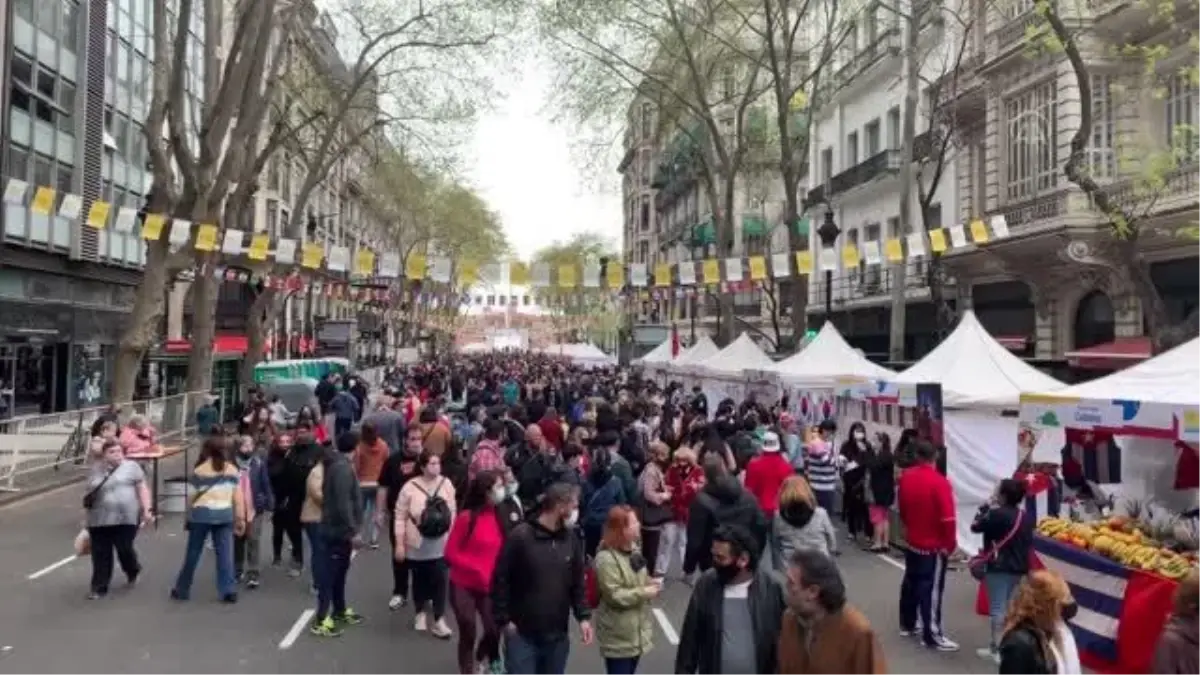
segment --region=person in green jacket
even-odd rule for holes
[[[653,622],[651,615],[651,601],[661,593],[661,582],[650,577],[647,563],[637,546],[641,526],[635,511],[628,506],[620,505],[612,508],[605,524],[600,548],[594,560],[599,603],[594,614],[597,639],[608,675],[631,675],[636,672],[639,659],[652,648]]]

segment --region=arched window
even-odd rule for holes
[[[1103,292],[1097,290],[1090,292],[1083,297],[1078,304],[1075,317],[1074,348],[1081,349],[1113,341],[1115,337],[1115,319],[1113,306],[1109,297]]]

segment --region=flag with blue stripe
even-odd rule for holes
[[[1043,537],[1035,537],[1035,549],[1044,567],[1057,573],[1067,582],[1080,610],[1069,623],[1079,649],[1109,661],[1117,661],[1117,639],[1126,590],[1131,576],[1131,570],[1117,563],[1074,546]]]

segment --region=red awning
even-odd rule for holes
[[[998,335],[993,337],[1000,345],[1011,351],[1024,351],[1027,347],[1030,341],[1030,337],[1025,335]]]
[[[1109,342],[1069,352],[1064,355],[1072,366],[1087,369],[1116,370],[1149,358],[1152,352],[1151,338],[1140,336],[1138,337],[1121,337]]]
[[[248,348],[248,341],[246,335],[218,335],[213,340],[213,354],[226,354],[230,353],[245,354]],[[168,340],[164,346],[164,352],[171,353],[186,353],[190,351],[192,343],[188,340],[181,339],[179,340]]]

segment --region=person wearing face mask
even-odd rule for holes
[[[705,484],[704,471],[697,465],[695,452],[689,446],[681,446],[674,454],[665,474],[665,484],[671,495],[669,502],[671,517],[663,526],[658,556],[654,559],[655,576],[664,577],[670,572],[673,559],[677,558],[681,567],[686,554],[688,517],[692,505]]]
[[[511,468],[506,466],[503,470],[502,477],[505,499],[496,506],[497,516],[507,537],[517,525],[524,521],[525,515],[518,493],[519,484],[515,477]]]
[[[239,437],[235,458],[240,474],[239,489],[243,491],[243,500],[247,505],[247,526],[245,532],[234,539],[235,576],[251,590],[259,586],[261,536],[267,514],[274,510],[274,498],[265,460],[251,437]]]
[[[869,540],[871,533],[865,490],[866,467],[873,452],[867,440],[865,428],[861,422],[856,422],[850,426],[850,436],[840,449],[841,460],[843,464],[842,480],[843,488],[843,514],[847,527],[849,539],[853,542],[858,542],[860,534]]]
[[[416,463],[421,472],[401,488],[395,510],[395,545],[394,558],[399,562],[408,562],[413,574],[413,603],[417,613],[414,622],[415,630],[422,632],[428,630],[435,638],[448,639],[453,635],[444,618],[446,599],[446,573],[444,556],[447,539],[453,522],[456,499],[453,483],[441,475],[441,458],[437,452],[426,448]],[[433,620],[430,628],[429,613]]]
[[[635,512],[629,506],[617,506],[610,511],[604,525],[600,548],[595,558],[596,586],[599,602],[595,613],[597,640],[608,675],[634,675],[640,658],[652,648],[653,622],[650,615],[650,602],[660,594],[663,584],[648,575],[646,559],[638,549],[637,540],[642,529]]]
[[[784,614],[778,640],[779,673],[793,674],[820,673],[872,674],[888,672],[882,645],[865,615],[847,602],[845,585],[837,566],[830,557],[817,550],[798,550],[790,558],[787,569],[787,610]]]
[[[774,574],[758,567],[761,547],[755,535],[741,525],[726,525],[718,528],[712,537],[711,550],[712,567],[700,576],[693,590],[684,618],[675,663],[675,673],[713,673],[717,674],[778,673],[777,643],[785,606],[783,589]]]
[[[1015,593],[1006,618],[1004,633],[999,646],[999,674],[1040,674],[1077,675],[1082,673],[1079,654],[1072,631],[1067,624],[1077,613],[1078,606],[1063,578],[1052,571],[1043,569],[1031,573],[1022,580]]]
[[[505,531],[498,516],[497,507],[508,497],[501,474],[485,470],[475,476],[467,489],[462,511],[451,528],[445,550],[445,559],[449,568],[450,602],[458,625],[459,637],[457,648],[458,662],[461,673],[500,672],[499,653],[499,630],[492,617],[491,598],[493,572],[504,541]],[[477,634],[477,622],[482,625],[482,636]]]
[[[570,647],[568,622],[572,613],[578,623],[583,643],[589,645],[593,638],[590,609],[585,601],[584,554],[582,540],[574,533],[579,514],[578,488],[557,482],[546,489],[537,518],[516,526],[506,540],[493,575],[492,597],[494,618],[503,628],[505,643],[505,661],[509,673],[565,673]]]
[[[650,575],[655,575],[660,541],[663,527],[672,520],[671,499],[672,492],[667,484],[665,475],[670,459],[670,448],[660,440],[650,445],[650,460],[639,477],[638,484],[641,498],[640,502],[642,553],[651,566]]]

